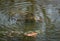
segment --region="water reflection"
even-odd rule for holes
[[[45,5],[45,3],[43,7],[43,4],[41,7],[38,3],[30,2],[17,2],[19,1],[15,2],[17,3],[11,4],[10,5],[12,6],[5,5],[9,7],[7,7],[4,9],[0,11],[0,40],[3,41],[55,41],[59,40],[60,36],[59,38],[60,34],[59,36],[60,32],[59,34],[60,31],[59,28],[60,30],[59,26],[60,28],[60,17],[57,9],[56,8],[58,7],[55,7],[51,4]]]

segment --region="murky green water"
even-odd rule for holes
[[[60,2],[59,4],[60,1],[58,0],[59,1],[53,0],[55,1],[51,1],[45,0],[47,1],[42,0],[44,1],[40,0],[0,0],[0,41],[60,41]],[[36,32],[38,34],[34,36],[27,36],[24,34],[28,34],[33,32]],[[54,4],[53,5],[54,2],[58,2]]]

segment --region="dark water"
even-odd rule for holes
[[[22,1],[18,0],[0,0],[0,41],[60,41],[60,2],[59,4],[60,1],[59,0],[57,1],[55,0],[49,1],[45,0],[47,1],[42,0],[44,1],[38,0],[33,1],[35,0],[20,0]],[[24,34],[28,34],[32,32],[36,32],[37,33],[36,37],[28,36],[24,35]]]

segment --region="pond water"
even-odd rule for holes
[[[39,2],[39,0],[36,2],[34,0],[34,2],[30,0],[31,1],[24,1],[26,0],[18,1],[20,0],[16,0],[14,1],[1,1],[0,14],[0,41],[60,41],[60,12],[59,14],[60,10],[60,6],[59,8],[60,5],[59,4],[55,6],[55,5],[51,3],[52,4],[42,4],[40,7]]]

